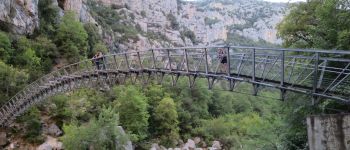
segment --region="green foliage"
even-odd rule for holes
[[[0,31],[0,60],[4,62],[7,62],[12,54],[13,54],[13,50],[11,46],[11,42],[7,34],[5,33]]]
[[[65,135],[61,139],[64,145],[65,149],[70,150],[75,150],[98,149],[117,149],[115,150],[121,149],[123,144],[125,144],[125,137],[121,133],[120,129],[118,127],[118,116],[113,108],[109,107],[110,108],[103,108],[97,119],[92,119],[86,124],[79,126],[73,124],[69,125],[65,125],[63,128]]]
[[[86,55],[87,40],[88,36],[88,35],[84,29],[83,25],[77,20],[76,19],[74,13],[70,11],[66,12],[61,21],[58,28],[56,37],[55,38],[55,42],[58,48],[61,57],[67,59],[70,63],[79,61],[80,54],[81,55]]]
[[[147,17],[146,13],[143,9],[141,12],[141,16],[145,18],[146,17]]]
[[[43,35],[39,35],[41,36],[36,37],[34,41],[32,41],[32,50],[33,48],[36,52],[37,57],[39,57],[41,61],[41,67],[44,72],[48,72],[51,71],[52,66],[55,65],[55,60],[57,56],[59,53],[57,48],[55,44],[47,37]]]
[[[110,7],[104,6],[101,2],[97,2],[93,0],[88,0],[87,3],[89,7],[90,7],[92,11],[91,10],[92,15],[98,23],[104,27],[104,28],[108,28],[108,26],[111,26],[117,23],[121,18],[121,16],[115,10]]]
[[[198,43],[197,42],[196,37],[194,32],[188,29],[185,30],[180,32],[181,38],[184,42],[185,41],[185,37],[189,38],[192,42],[194,44]]]
[[[278,33],[284,41],[284,46],[288,47],[309,48],[334,49],[334,48],[341,49],[350,49],[349,44],[343,44],[349,41],[349,35],[350,25],[349,27],[350,19],[350,13],[348,10],[349,4],[344,1],[340,0],[332,0],[324,1],[314,0],[310,0],[309,2],[303,3],[294,4],[291,8],[290,12],[283,20],[278,26]]]
[[[266,41],[262,39],[260,39],[257,41],[255,41],[246,37],[240,35],[236,33],[230,32],[229,33],[227,37],[226,43],[231,45],[235,45],[250,46],[257,46],[274,47],[278,47],[278,45],[275,45]]]
[[[166,35],[165,35],[160,32],[158,32],[148,31],[146,34],[147,38],[155,40],[161,40],[170,42],[170,39],[167,38]]]
[[[100,42],[96,44],[95,45],[93,49],[93,54],[96,54],[98,52],[102,52],[103,54],[107,54],[108,53],[108,49],[107,49],[106,45]]]
[[[124,36],[121,39],[121,41],[126,41],[129,39],[135,40],[133,41],[135,42],[139,40],[138,35],[138,31],[134,28],[127,25],[115,24],[112,27],[112,29],[113,31],[121,33]]]
[[[176,18],[173,14],[169,14],[168,13],[167,18],[170,22],[170,25],[171,29],[178,30],[180,28],[180,24],[178,22]]]
[[[270,121],[264,119],[258,115],[254,113],[247,114],[241,113],[243,114],[235,114],[222,116],[211,120],[202,120],[200,127],[196,128],[195,132],[201,136],[205,137],[206,140],[220,140],[223,144],[225,149],[277,149],[280,147],[280,143],[279,138],[275,132],[279,130],[275,128],[280,126],[280,120],[276,120]]]
[[[95,53],[94,48],[96,44],[101,43],[102,45],[102,38],[100,34],[99,33],[98,29],[96,25],[92,23],[86,23],[85,25],[84,23],[84,28],[86,31],[88,35],[88,49],[87,54],[88,58],[92,58]]]
[[[115,102],[119,112],[121,125],[127,130],[131,137],[133,141],[140,141],[144,139],[148,136],[148,122],[149,114],[147,110],[148,108],[148,104],[147,99],[144,95],[139,89],[134,86],[122,86],[118,87],[115,87],[114,90],[117,96]]]
[[[220,20],[216,18],[212,19],[212,18],[205,17],[204,22],[205,20],[205,25],[207,25],[211,27],[213,27],[211,26],[217,23],[221,21]]]
[[[167,91],[177,104],[177,109],[179,117],[180,125],[179,123],[180,129],[180,135],[186,138],[190,138],[193,127],[197,126],[201,119],[206,119],[210,118],[210,114],[208,110],[211,101],[212,91],[207,90],[206,83],[202,80],[198,80],[195,87],[190,89],[189,90],[187,80],[179,79],[177,87],[168,87]]]
[[[102,107],[102,105],[107,104],[107,97],[100,92],[90,89],[81,89],[67,95],[58,95],[52,98],[52,103],[50,103],[50,115],[52,115],[56,120],[61,122],[66,123],[77,121],[80,122],[84,122],[88,121],[101,111]]]
[[[21,70],[14,68],[11,66],[5,64],[4,62],[0,61],[0,97],[1,97],[0,101],[0,105],[4,104],[6,101],[7,100],[14,95],[27,84],[29,77],[27,73]]]
[[[176,106],[172,98],[165,98],[160,101],[158,106],[155,108],[155,112],[154,117],[157,122],[156,126],[158,135],[160,136],[161,144],[162,144],[168,147],[176,145],[178,138],[179,140],[178,115],[176,110]]]
[[[59,7],[56,5],[54,5],[52,0],[39,0],[38,5],[38,9],[40,22],[40,26],[39,31],[41,34],[45,34],[51,37],[52,38],[54,37],[56,29],[57,29],[57,23],[59,19]]]
[[[40,112],[36,107],[32,108],[27,112],[23,115],[18,118],[17,121],[18,122],[24,125],[19,131],[17,131],[24,139],[30,143],[37,144],[44,142],[44,136],[43,138],[42,133],[41,129],[42,129],[40,118]]]

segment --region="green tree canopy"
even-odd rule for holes
[[[123,127],[129,132],[133,141],[138,141],[142,140],[146,138],[148,134],[147,132],[148,128],[148,122],[149,114],[147,110],[148,108],[147,98],[144,95],[139,89],[134,86],[120,86],[115,88],[114,89],[114,90],[117,94],[117,99],[115,100],[120,116],[120,122]]]
[[[278,35],[284,40],[284,46],[288,47],[307,48],[335,49],[350,49],[350,25],[349,27],[350,21],[349,3],[345,0],[309,0],[308,2],[295,4],[292,5],[290,12],[277,27],[278,31]]]
[[[162,144],[169,147],[170,146],[175,146],[176,142],[179,138],[179,129],[178,124],[179,124],[177,111],[176,110],[176,106],[172,98],[165,98],[160,101],[158,106],[155,109],[155,113],[154,115],[157,122],[156,126],[157,130],[156,131],[160,137]]]
[[[5,61],[3,62],[7,62],[11,55],[12,55],[13,51],[13,50],[11,46],[11,42],[7,34],[3,32],[0,31],[0,60]]]
[[[58,28],[56,37],[55,42],[58,48],[61,57],[67,59],[70,63],[79,61],[80,56],[84,56],[86,55],[87,43],[88,35],[85,30],[83,26],[76,18],[74,13],[70,11],[66,12],[61,21]]]
[[[117,150],[122,148],[122,146],[125,142],[125,137],[121,133],[120,128],[119,130],[118,125],[119,121],[118,116],[113,108],[109,107],[110,108],[103,108],[97,119],[92,119],[86,124],[80,126],[74,125],[76,124],[66,125],[63,127],[65,134],[61,139],[62,139],[65,149],[70,150],[77,150],[96,149],[100,149],[107,150],[113,149]],[[122,144],[117,145],[117,141]]]

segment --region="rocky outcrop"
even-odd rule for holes
[[[97,0],[105,5],[113,8],[119,12],[124,11],[128,16],[121,22],[133,22],[132,26],[139,26],[143,32],[151,32],[160,33],[166,37],[166,39],[160,39],[156,40],[147,38],[144,34],[139,34],[141,42],[136,41],[132,41],[120,44],[128,49],[137,50],[143,50],[148,48],[157,47],[181,46],[204,45],[229,40],[230,35],[234,34],[246,37],[257,41],[261,39],[274,43],[281,43],[281,40],[277,38],[275,26],[283,18],[286,5],[281,3],[271,3],[258,0],[252,0],[218,1],[186,2],[177,0]],[[2,0],[0,3],[0,27],[19,34],[31,34],[39,26],[38,11],[38,0]],[[76,13],[79,20],[84,23],[94,23],[102,30],[91,13],[86,0],[53,0],[54,4],[59,6],[61,10],[61,15],[66,11],[72,11]],[[104,34],[105,41],[113,50],[118,42],[113,39],[119,34],[108,35]],[[188,30],[193,31],[197,38],[191,40],[180,33]],[[170,27],[172,23],[178,23],[178,28],[176,29]],[[169,20],[169,15],[175,16],[175,20]]]
[[[21,34],[29,34],[33,33],[34,29],[39,26],[38,11],[38,0],[1,0],[0,3],[0,29],[5,30],[7,30],[14,33]]]
[[[47,126],[49,127],[44,127],[44,133],[45,133],[52,136],[57,137],[63,134],[63,133],[56,124],[51,124],[49,125]]]
[[[37,149],[38,150],[63,150],[63,146],[62,142],[59,142],[58,139],[54,138],[50,136],[48,136],[45,142],[46,143],[41,144]]]
[[[344,149],[349,150],[350,148],[350,114],[335,114],[331,115],[323,115],[311,116],[307,117],[308,142],[310,150],[346,150]]]
[[[117,145],[116,149],[132,150],[133,150],[132,142],[128,139],[126,139],[125,143],[121,143],[120,140],[121,140],[120,137],[117,137],[116,140],[116,147]],[[116,127],[118,128],[119,132],[123,138],[124,136],[125,138],[126,134],[124,130],[121,126]]]

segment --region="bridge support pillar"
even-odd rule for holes
[[[259,88],[258,90],[259,86],[258,84],[253,84],[253,90],[252,94],[253,96],[257,96],[258,92]]]
[[[311,116],[307,117],[307,123],[308,137],[309,149],[312,150],[348,150],[350,149],[350,114],[335,114],[333,115],[325,115]]]

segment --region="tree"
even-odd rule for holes
[[[84,24],[84,27],[87,32],[88,36],[88,46],[89,46],[88,50],[87,55],[89,58],[93,57],[93,56],[96,52],[94,50],[94,46],[95,48],[96,44],[101,43],[102,45],[102,38],[98,31],[98,29],[96,25],[92,23],[88,23]]]
[[[93,52],[92,50],[93,54],[96,54],[97,52],[101,52],[105,54],[108,53],[108,50],[105,44],[101,42],[99,42],[95,44],[93,48]]]
[[[49,38],[44,35],[39,35],[41,36],[36,37],[33,42],[32,47],[35,51],[37,56],[41,59],[41,65],[42,70],[47,73],[47,72],[51,71],[52,66],[58,63],[55,60],[59,53],[55,44]]]
[[[87,42],[88,35],[84,29],[83,25],[77,20],[74,13],[69,11],[67,12],[66,12],[61,21],[58,28],[56,38],[55,37],[55,42],[58,48],[60,55],[60,57],[67,59],[69,63],[71,63],[79,61],[80,56],[85,56],[86,54]]]
[[[155,119],[155,110],[157,106],[158,106],[160,101],[168,94],[165,92],[163,87],[159,85],[154,85],[152,84],[151,86],[150,84],[144,92],[146,97],[147,97],[149,106],[148,109],[149,115],[150,113],[149,124],[149,131],[151,135],[155,135],[157,128],[156,122]]]
[[[159,135],[161,140],[161,143],[166,146],[175,146],[177,142],[176,142],[179,138],[178,115],[176,110],[176,106],[172,98],[165,98],[160,101],[158,106],[155,108],[155,112],[154,117],[155,117],[155,121],[157,121],[156,128],[157,135]]]
[[[4,62],[0,61],[0,98],[1,96],[0,102],[0,106],[6,102],[6,100],[7,100],[14,95],[21,89],[26,85],[29,78],[29,75],[25,72],[22,70],[17,69],[11,66],[5,64]]]
[[[18,118],[17,118],[16,122],[19,123],[21,123],[22,127],[19,131],[18,131],[21,136],[29,142],[34,144],[38,144],[44,142],[44,138],[42,134],[42,127],[40,117],[40,111],[35,107],[33,107],[23,115]]]
[[[45,34],[52,38],[54,37],[59,19],[59,7],[56,5],[54,5],[52,0],[39,0],[38,5],[38,9],[40,22],[40,26],[39,31],[41,34]]]
[[[350,41],[350,25],[349,27],[350,19],[350,12],[348,11],[349,5],[346,0],[329,0],[325,1],[315,0],[310,0],[305,3],[300,3],[292,5],[290,12],[277,27],[278,31],[278,35],[284,40],[284,46],[287,47],[312,48],[331,49],[350,49],[349,44],[343,44]]]
[[[115,101],[119,112],[121,125],[124,127],[131,136],[131,140],[136,141],[134,142],[140,141],[146,138],[147,137],[148,123],[149,114],[147,110],[148,106],[147,99],[144,95],[139,89],[134,86],[126,86],[121,87],[117,87],[113,89],[117,93],[116,95],[118,96]]]
[[[30,80],[32,80],[32,81],[41,76],[42,72],[41,62],[41,58],[39,58],[33,48],[33,41],[25,37],[21,37],[15,42],[16,53],[13,54],[11,59],[11,63],[15,66],[22,69],[27,69],[30,76]]]
[[[108,107],[110,108],[103,108],[101,112],[96,119],[90,120],[87,124],[79,126],[74,124],[68,125],[64,125],[63,129],[65,133],[61,139],[64,145],[66,150],[75,150],[98,149],[113,149],[117,150],[122,148],[122,146],[126,141],[126,136],[122,135],[120,130],[118,127],[119,122],[118,117],[114,108]],[[120,143],[119,145],[116,143]]]
[[[13,50],[11,46],[11,42],[7,34],[3,32],[0,31],[0,60],[6,63],[9,59],[13,52]]]

